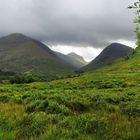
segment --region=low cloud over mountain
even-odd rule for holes
[[[86,46],[92,46],[96,48],[102,48],[108,45],[112,42],[122,39],[122,40],[126,40],[133,41],[134,39],[134,30],[135,30],[133,22],[133,12],[128,10],[127,7],[129,5],[128,1],[124,0],[118,0],[114,1],[110,0],[45,0],[41,1],[37,0],[0,0],[0,36],[6,35],[10,33],[17,32],[22,33],[36,39],[41,41],[45,41],[50,44],[59,45]]]

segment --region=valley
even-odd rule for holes
[[[121,0],[114,1],[110,0],[45,0],[41,1],[37,0],[0,0],[0,140],[140,140],[140,0],[127,1]]]
[[[139,49],[137,48],[134,54],[119,59],[112,64],[90,72],[84,73],[77,77],[55,80],[48,82],[37,82],[26,84],[0,84],[0,121],[0,139],[7,140],[19,139],[50,140],[58,139],[69,140],[86,140],[110,140],[108,139],[115,140],[138,140],[140,137],[140,106],[139,102],[140,98],[139,92],[140,88],[140,75],[139,71],[140,67],[140,56],[137,54]]]

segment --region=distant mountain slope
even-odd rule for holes
[[[55,53],[46,46],[40,42],[36,40],[30,38],[21,34],[19,34],[15,33],[17,34],[12,34],[8,36],[1,38],[0,39],[0,69],[4,71],[22,72],[31,70],[37,74],[37,75],[50,76],[63,75],[71,73],[76,68],[69,64],[68,64],[60,59]]]
[[[69,87],[74,87],[74,89],[76,84],[79,87],[77,91],[81,90],[86,89],[87,90],[89,94],[94,93],[95,93],[99,94],[100,93],[96,91],[100,91],[103,95],[105,90],[101,90],[101,88],[103,89],[107,89],[107,92],[110,96],[113,91],[115,95],[117,91],[119,94],[119,96],[125,94],[120,94],[122,91],[122,93],[126,93],[126,88],[128,88],[128,92],[129,94],[131,89],[133,94],[140,98],[139,90],[140,90],[140,46],[135,49],[134,53],[130,54],[129,57],[126,57],[114,62],[112,65],[107,65],[101,68],[94,70],[95,71],[86,72],[80,76],[78,77],[71,78],[60,80],[55,81],[51,82],[51,84],[52,86],[54,82],[54,87],[53,87],[54,89],[56,85],[59,85],[59,88],[57,87],[59,89],[63,88],[65,86],[66,90]],[[127,85],[127,87],[121,83],[118,82],[121,81],[126,83]],[[119,90],[121,85],[122,84],[122,90]],[[94,87],[96,89],[95,92],[93,92]],[[132,98],[132,100],[134,96],[130,95]],[[137,89],[137,92],[135,92],[135,89]],[[114,87],[117,86],[118,86],[118,88]],[[83,93],[85,94],[85,90],[84,91]],[[114,90],[111,89],[115,88],[114,89]],[[91,89],[91,93],[90,91]]]
[[[87,71],[96,69],[100,67],[102,67],[106,65],[111,64],[111,63],[119,58],[126,56],[132,53],[133,51],[133,49],[127,46],[117,43],[114,43],[112,44],[107,47],[92,61],[87,65],[84,67],[80,69],[86,71]]]
[[[87,64],[87,63],[83,58],[83,57],[78,55],[75,53],[69,53],[67,56],[70,58],[75,66],[77,65],[78,67],[78,64],[80,68],[81,67]]]
[[[6,78],[6,80],[10,78],[16,74],[14,72],[6,71],[1,71],[0,69],[0,82],[1,84],[1,80],[5,80]]]
[[[61,54],[63,53],[56,52],[57,56],[61,58],[62,60],[71,65],[77,68],[80,68],[86,65],[88,63],[83,59],[84,58],[80,56],[75,53],[70,53],[67,55]]]

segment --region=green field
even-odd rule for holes
[[[140,140],[140,58],[138,51],[133,56],[127,57],[117,61],[112,65],[110,65],[92,72],[85,73],[78,77],[70,78],[48,82],[36,82],[29,84],[0,84],[0,139],[3,140],[51,140]]]

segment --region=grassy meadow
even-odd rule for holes
[[[36,82],[28,84],[0,84],[0,139],[3,140],[71,140],[140,140],[140,69],[140,62],[139,55],[136,54],[119,60],[112,65],[102,68],[92,72],[85,73],[78,77],[56,80],[49,82]]]

